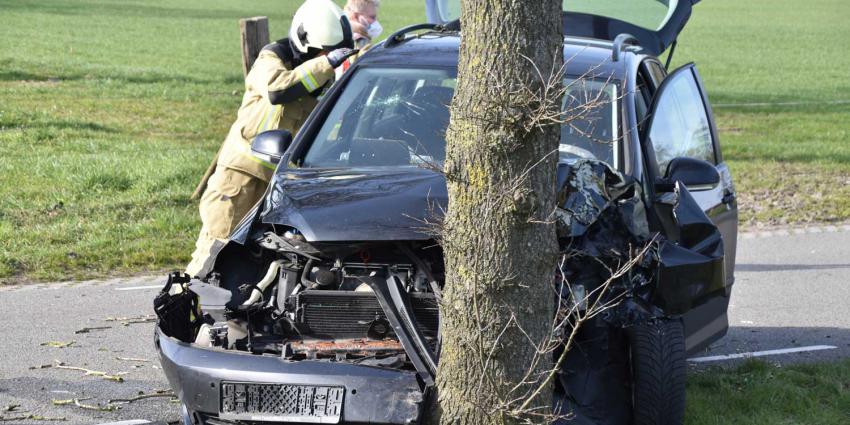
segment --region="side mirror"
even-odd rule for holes
[[[707,190],[714,188],[720,182],[720,176],[714,165],[706,161],[693,158],[683,157],[677,157],[670,161],[664,178],[656,184],[657,189],[664,192],[671,191],[674,184],[678,181],[685,185],[690,192],[696,191]],[[671,188],[671,190],[664,190],[667,188]]]
[[[281,158],[292,142],[292,136],[290,132],[286,130],[271,130],[259,134],[254,139],[251,145],[252,154],[259,159],[274,164],[278,164]]]

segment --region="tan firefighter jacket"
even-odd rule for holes
[[[292,51],[286,38],[268,45],[261,51],[245,81],[246,89],[237,117],[229,132],[218,157],[217,165],[239,170],[257,177],[267,182],[271,179],[275,166],[251,155],[250,144],[256,135],[267,130],[284,129],[295,135],[317,103],[316,97],[327,82],[334,77],[334,71],[325,57],[321,56],[307,61],[296,67],[292,66]]]

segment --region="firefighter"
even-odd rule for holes
[[[245,93],[235,121],[230,130],[219,153],[214,171],[200,200],[200,212],[202,226],[195,250],[186,271],[189,275],[204,278],[211,270],[216,256],[237,224],[263,195],[275,168],[273,164],[254,157],[251,152],[251,142],[255,136],[267,130],[284,129],[295,135],[317,102],[316,98],[334,77],[334,70],[356,53],[350,23],[342,10],[330,0],[306,0],[294,15],[288,37],[272,43],[262,49],[245,80]]]

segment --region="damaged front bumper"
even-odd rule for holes
[[[280,358],[198,347],[167,336],[157,327],[155,335],[155,342],[166,377],[190,413],[205,422],[207,418],[250,421],[324,423],[414,424],[419,422],[424,397],[416,372],[320,361],[287,361]],[[291,406],[283,406],[267,398],[293,391],[297,396]]]

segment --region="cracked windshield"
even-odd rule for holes
[[[445,132],[449,122],[449,106],[454,92],[457,72],[453,69],[425,69],[363,68],[351,79],[324,123],[303,161],[303,167],[326,168],[375,166],[414,166],[432,164],[441,165],[445,158]],[[616,104],[618,97],[617,82],[567,78],[564,83],[566,88],[563,104],[563,121],[559,154],[561,159],[580,158],[597,159],[616,164],[619,133]]]

